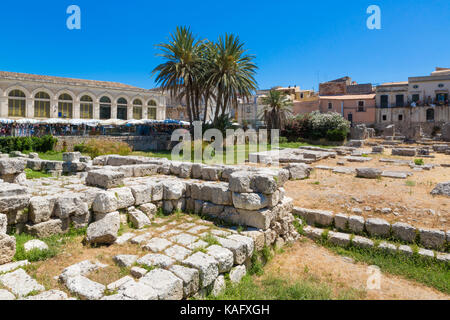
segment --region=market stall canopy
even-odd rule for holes
[[[142,120],[131,119],[126,121],[126,125],[130,126],[137,125],[144,125],[144,121]]]
[[[105,126],[119,126],[127,124],[125,120],[115,119],[107,119],[109,120],[104,120],[100,122],[100,125]]]
[[[43,120],[39,123],[44,124],[69,124],[69,120],[56,118],[51,118],[49,119]]]
[[[40,121],[36,119],[31,119],[23,118],[25,119],[21,119],[14,121],[18,124],[36,124],[40,123]]]

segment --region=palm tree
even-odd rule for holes
[[[230,106],[237,107],[237,103],[238,97],[250,97],[253,91],[256,90],[256,81],[254,77],[257,68],[253,61],[255,56],[246,54],[244,47],[244,43],[241,42],[237,36],[225,34],[225,36],[219,37],[218,42],[214,44],[212,49],[210,49],[210,69],[208,72],[208,85],[215,88],[216,96],[216,108],[214,116],[214,124],[218,121],[220,116],[224,115]]]
[[[265,107],[264,108],[264,119],[269,130],[270,129],[276,129],[283,130],[287,119],[292,113],[292,103],[286,95],[279,91],[271,90],[268,95],[269,96],[262,97],[262,103]]]
[[[219,38],[217,43],[197,40],[188,27],[177,27],[176,32],[172,34],[168,43],[158,44],[157,48],[162,52],[158,55],[166,61],[153,70],[152,75],[157,75],[155,82],[165,91],[169,92],[172,97],[179,101],[185,100],[190,122],[199,120],[203,117],[205,124],[210,101],[215,99],[216,105],[213,121],[215,125],[230,107],[237,107],[238,98],[248,98],[256,88],[256,82],[254,77],[257,67],[253,62],[254,56],[246,54],[243,43],[236,36],[227,34]],[[203,105],[204,110],[200,110]]]
[[[188,27],[177,27],[176,32],[170,35],[170,41],[167,43],[162,43],[156,46],[162,51],[158,55],[167,61],[159,65],[152,71],[152,75],[157,74],[155,82],[160,85],[163,91],[168,91],[172,97],[180,100],[184,97],[186,101],[187,109],[189,117],[191,123],[199,119],[199,111],[192,107],[193,97],[195,93],[195,84],[201,72],[200,68],[201,64],[200,52],[202,44],[202,41],[197,40]]]

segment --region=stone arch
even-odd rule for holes
[[[23,92],[25,94],[25,98],[32,98],[31,93],[24,87],[20,85],[15,85],[8,87],[4,92],[6,97],[8,97],[11,92],[15,90],[19,90]]]
[[[100,99],[104,97],[108,97],[111,101],[111,103],[114,103],[115,102],[115,98],[110,94],[106,92],[104,92],[96,96],[96,102],[99,103],[100,103]]]
[[[31,97],[34,99],[37,93],[38,94],[40,92],[44,92],[48,94],[50,97],[50,99],[52,99],[56,98],[54,92],[49,89],[45,87],[41,87],[34,89],[31,93]]]
[[[67,89],[62,89],[58,91],[55,96],[58,101],[60,97],[60,96],[64,94],[69,94],[67,95],[71,96],[73,102],[74,101],[75,103],[76,98],[76,94],[75,94],[71,91]]]
[[[127,105],[129,105],[131,100],[130,101],[129,97],[122,95],[120,95],[120,97],[119,95],[115,101],[115,103],[120,104],[126,104],[121,102],[125,102],[122,100],[125,100]]]
[[[158,105],[158,99],[153,97],[149,99],[148,98],[146,105],[150,107],[157,107]],[[153,103],[155,104],[152,104]]]
[[[82,92],[76,96],[76,100],[79,101],[81,101],[81,98],[84,96],[88,96],[92,98],[93,102],[96,102],[97,101],[97,97],[96,96],[93,92],[89,91],[84,91]]]

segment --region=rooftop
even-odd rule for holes
[[[404,81],[400,82],[390,82],[384,83],[378,86],[395,86],[408,85],[408,81]]]
[[[26,80],[43,82],[59,84],[62,83],[73,85],[84,85],[97,87],[112,88],[121,89],[136,90],[143,91],[141,90],[149,91],[149,90],[116,82],[89,80],[70,78],[51,76],[40,75],[21,73],[12,72],[0,71],[0,78],[9,79]]]
[[[320,96],[320,99],[335,100],[359,100],[374,99],[376,95],[377,94],[366,94],[362,95],[343,95],[325,96]]]

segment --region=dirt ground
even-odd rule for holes
[[[450,296],[428,287],[393,275],[382,273],[380,283],[380,290],[367,290],[367,284],[370,274],[367,264],[361,263],[355,263],[350,259],[333,253],[329,250],[314,243],[310,240],[296,242],[292,247],[286,248],[284,253],[279,254],[266,265],[265,272],[270,272],[281,277],[294,280],[299,280],[309,277],[313,277],[328,284],[336,294],[345,290],[354,290],[359,293],[360,299],[376,300],[449,300]]]
[[[407,165],[395,165],[378,161],[382,158],[387,158],[407,160],[412,160],[421,158],[390,156],[390,149],[387,149],[384,155],[368,155],[374,159],[366,163],[354,163],[346,162],[344,167],[373,167],[388,171],[408,171],[414,174],[407,179],[401,179],[383,178],[374,180],[357,178],[355,174],[337,174],[330,171],[315,169],[308,180],[290,181],[285,184],[286,195],[294,199],[295,206],[313,209],[331,210],[337,213],[345,213],[352,214],[352,209],[357,208],[362,210],[362,214],[365,218],[376,217],[383,218],[391,222],[406,222],[415,226],[450,230],[450,202],[448,197],[440,196],[432,196],[430,193],[439,182],[450,181],[450,168],[444,167],[438,167],[428,171],[415,172]],[[436,158],[432,159],[423,158],[425,164],[437,164],[450,163],[450,156],[436,153]],[[319,165],[338,167],[337,162],[344,160],[339,155],[336,159],[328,159],[313,163],[313,167]],[[384,208],[389,208],[393,211],[387,214],[380,212]]]

